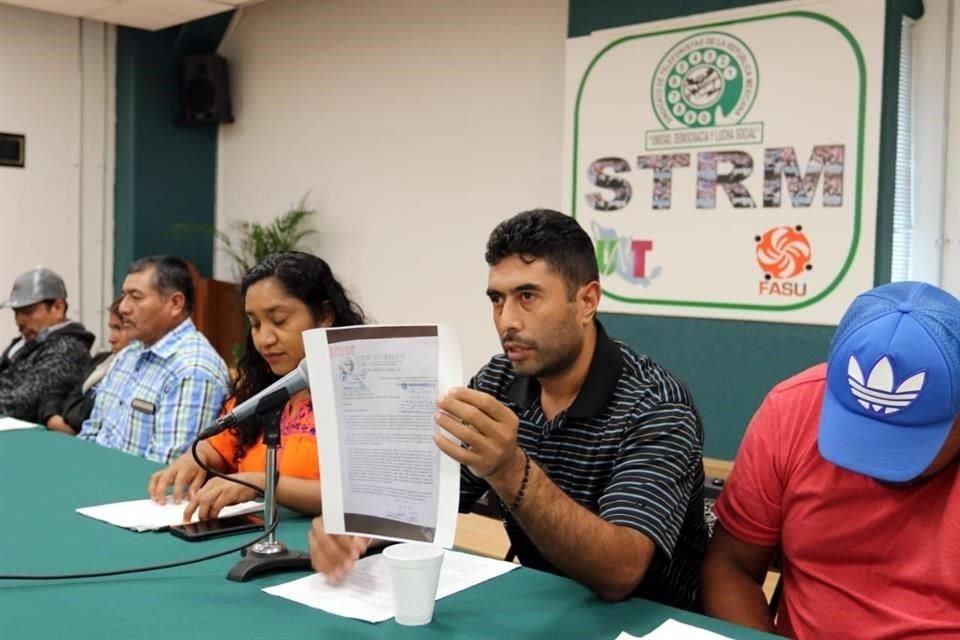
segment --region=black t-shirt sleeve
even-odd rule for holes
[[[630,527],[649,537],[667,558],[671,557],[685,516],[691,491],[691,483],[697,474],[691,473],[692,465],[701,464],[696,413],[687,405],[663,403],[643,413],[634,424],[627,427],[609,483],[599,500],[599,513],[602,518],[614,524]]]

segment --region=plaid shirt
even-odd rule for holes
[[[214,421],[220,412],[229,387],[228,374],[225,364],[203,335],[198,332],[191,320],[187,319],[148,349],[139,342],[134,342],[118,354],[115,364],[100,384],[92,413],[84,423],[78,437],[159,462],[168,463],[187,449],[199,430]]]

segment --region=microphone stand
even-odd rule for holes
[[[286,545],[278,540],[275,529],[269,533],[267,538],[248,547],[241,552],[243,558],[232,567],[226,576],[229,580],[243,582],[265,573],[286,570],[311,570],[309,553],[287,549]],[[255,416],[264,426],[264,443],[267,448],[264,494],[264,511],[267,530],[271,529],[277,521],[276,483],[278,478],[277,461],[277,451],[281,437],[279,419],[268,419],[269,414],[276,414],[272,411],[258,411]]]

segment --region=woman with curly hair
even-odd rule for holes
[[[324,260],[307,253],[292,251],[269,255],[242,278],[241,293],[250,326],[244,353],[239,362],[236,390],[225,406],[225,412],[261,391],[294,369],[304,357],[303,331],[313,328],[364,324],[363,310],[351,300]],[[320,473],[312,405],[308,389],[293,395],[279,413],[281,436],[277,465],[279,473],[276,493],[279,504],[308,515],[321,513]],[[208,478],[189,452],[150,477],[148,494],[159,503],[165,501],[168,489],[172,488],[174,503],[189,497],[183,516],[187,521],[196,510],[200,519],[215,518],[223,507],[253,499],[257,496],[251,488],[216,477]],[[262,488],[265,482],[266,447],[263,443],[263,423],[247,420],[198,444],[198,454],[209,467]]]

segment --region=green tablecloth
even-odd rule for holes
[[[244,583],[229,582],[224,575],[240,556],[235,555],[198,564],[161,571],[89,580],[55,581],[0,581],[0,638],[258,638],[467,638],[614,639],[622,630],[640,636],[670,617],[739,639],[766,638],[770,636],[638,599],[615,604],[601,602],[586,589],[569,580],[523,568],[438,602],[432,625],[407,629],[389,621],[375,625],[332,615],[262,593],[261,588],[300,577],[303,573],[276,574]],[[90,443],[39,429],[0,433],[0,506],[5,524],[0,529],[0,574],[41,574],[95,571],[161,563],[205,554],[243,543],[243,535],[190,544],[166,533],[135,533],[75,514],[75,508],[144,497],[148,476],[159,465]],[[278,537],[292,548],[306,549],[307,518],[282,521]]]

